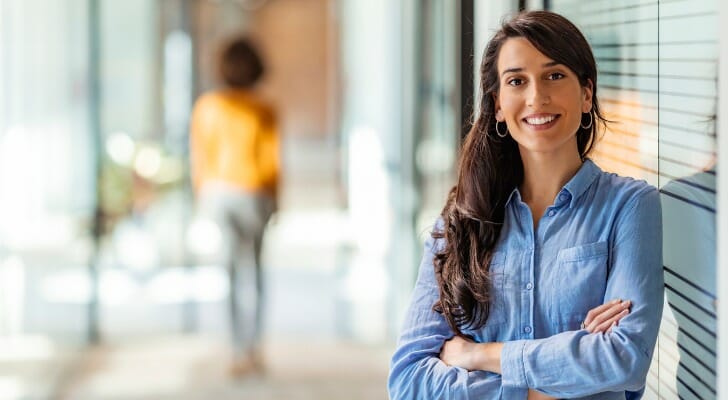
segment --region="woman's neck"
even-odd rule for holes
[[[577,151],[567,154],[527,153],[523,152],[521,154],[524,170],[524,178],[522,183],[519,188],[523,201],[532,206],[535,205],[539,208],[544,208],[551,204],[556,196],[562,188],[577,172],[583,163]]]

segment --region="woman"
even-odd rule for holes
[[[522,13],[505,23],[488,44],[481,67],[481,102],[478,116],[463,145],[457,181],[427,244],[413,297],[391,366],[389,388],[392,399],[411,398],[444,399],[522,399],[550,398],[637,399],[642,395],[659,328],[663,302],[661,210],[658,191],[644,182],[603,172],[587,157],[604,122],[597,99],[597,74],[594,58],[586,39],[572,23],[555,13],[537,11]]]
[[[261,369],[260,346],[263,286],[260,256],[264,227],[275,208],[279,177],[278,136],[274,109],[255,95],[254,88],[263,76],[264,68],[258,53],[245,37],[232,39],[224,48],[219,59],[219,74],[224,88],[204,94],[197,100],[192,115],[190,144],[192,181],[201,211],[216,222],[221,231],[223,239],[223,263],[229,272],[231,330],[235,353],[230,372],[236,376]],[[246,267],[255,275],[254,282],[238,279]],[[242,307],[244,298],[253,298],[253,316]],[[246,296],[241,291],[247,285],[254,296]]]

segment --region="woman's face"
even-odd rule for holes
[[[592,92],[591,81],[587,87],[582,87],[575,73],[563,64],[558,64],[538,50],[526,38],[508,38],[501,47],[497,63],[499,78],[499,92],[495,96],[496,121],[506,123],[509,133],[518,144],[521,152],[540,153],[550,153],[556,156],[578,151],[576,139],[576,133],[581,122],[582,113],[589,112],[592,106]],[[499,123],[500,132],[504,132],[504,125]]]

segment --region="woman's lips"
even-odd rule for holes
[[[528,126],[535,130],[543,130],[548,129],[555,125],[561,115],[555,114],[541,114],[539,115],[532,115],[525,118],[523,120]]]

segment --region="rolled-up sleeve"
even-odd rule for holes
[[[511,341],[505,343],[501,355],[503,399],[524,399],[527,388],[533,388],[551,396],[562,398],[575,398],[608,391],[641,391],[644,387],[658,333],[663,307],[662,239],[661,210],[659,192],[650,186],[634,195],[617,218],[612,235],[608,277],[604,301],[616,298],[632,301],[631,312],[608,334],[595,333],[591,334],[584,330],[564,332],[544,339]]]
[[[480,399],[484,400],[501,398],[501,377],[497,374],[481,371],[468,372],[464,369],[446,366],[438,357],[444,342],[452,337],[453,333],[443,316],[432,310],[432,306],[439,297],[438,286],[434,275],[433,258],[436,244],[442,241],[429,238],[425,244],[424,256],[420,265],[418,277],[396,351],[393,355],[388,382],[390,399]]]

